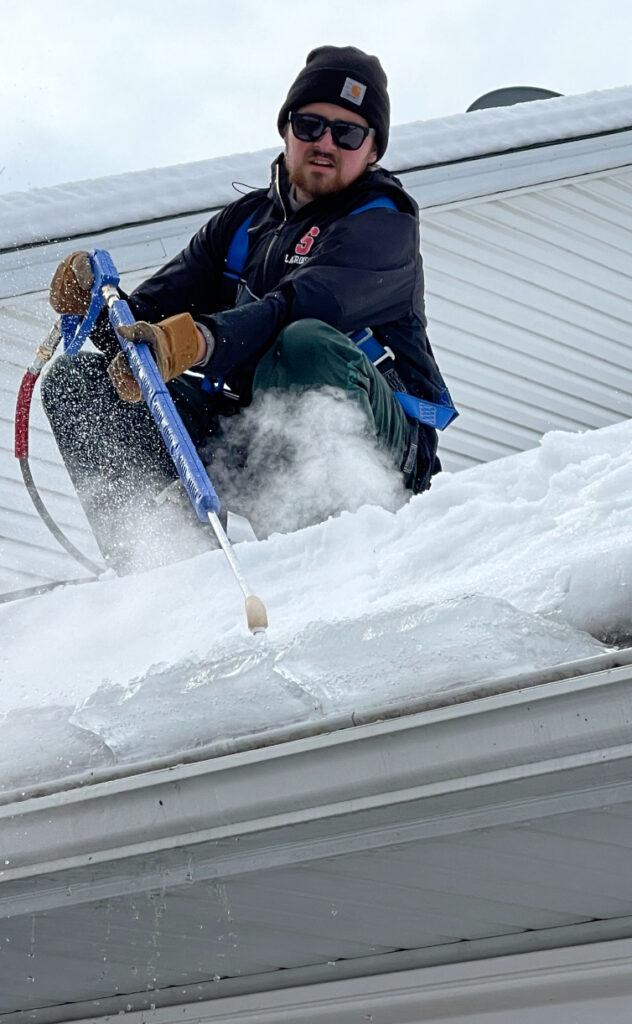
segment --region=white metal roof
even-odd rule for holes
[[[15,193],[0,195],[0,251],[32,243],[103,231],[110,228],[219,207],[234,198],[233,181],[245,183],[245,187],[267,185],[269,164],[277,152],[276,148],[138,172]],[[619,88],[478,111],[393,127],[384,165],[399,172],[461,162],[536,146],[614,133],[632,126],[632,85]]]

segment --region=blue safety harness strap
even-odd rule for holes
[[[354,332],[348,335],[373,364],[380,368],[407,416],[435,429],[444,430],[459,414],[454,406],[447,388],[442,393],[438,404],[419,398],[399,389],[403,384],[397,373],[393,373],[395,362],[395,356],[391,349],[382,345],[373,335],[371,329],[367,327],[360,331]],[[390,376],[395,377],[391,382]]]
[[[254,215],[254,210],[237,228],[230,242],[225,262],[226,268],[223,272],[224,276],[239,281],[246,261],[249,246],[248,231]],[[223,391],[224,383],[224,378],[213,380],[205,376],[201,385],[202,390],[212,395]]]
[[[394,395],[398,400],[407,416],[433,428],[443,430],[458,416],[458,412],[454,406],[446,389],[442,394],[439,403],[434,403],[403,392],[395,391]]]
[[[374,208],[388,208],[397,211],[397,207],[395,203],[391,198],[385,196],[383,197],[379,197],[352,211],[350,215],[353,216]]]
[[[211,379],[205,375],[200,386],[201,390],[210,394],[215,394],[223,391],[224,383],[224,378]]]
[[[372,334],[368,328],[361,331],[349,335],[350,339],[359,347],[374,365],[377,365],[381,359],[389,356],[389,352],[377,340]]]
[[[230,242],[225,262],[226,268],[223,273],[226,276],[239,280],[247,258],[248,250],[248,233],[255,210],[237,228]],[[393,200],[387,197],[379,197],[353,211],[351,215],[355,215],[370,209],[380,207],[398,210]]]
[[[227,269],[223,272],[225,276],[239,280],[245,264],[248,252],[248,231],[254,215],[254,212],[240,224],[236,230],[231,240],[225,261]]]

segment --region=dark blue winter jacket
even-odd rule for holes
[[[190,312],[196,321],[209,326],[216,340],[216,348],[204,371],[212,378],[224,378],[247,403],[256,364],[284,325],[303,318],[317,318],[346,333],[369,326],[377,338],[395,353],[397,370],[410,394],[438,403],[445,386],[433,356],[425,329],[422,262],[419,251],[419,208],[394,176],[381,168],[371,169],[342,192],[318,198],[293,213],[288,198],[289,185],[282,155],[274,162],[271,188],[255,190],[227,206],[198,231],[184,250],[132,293],[130,303],[136,318],[154,322],[177,313]],[[247,255],[239,280],[225,273],[229,246],[239,226],[251,215]],[[353,215],[361,207],[379,197],[389,197],[397,209],[378,207]]]

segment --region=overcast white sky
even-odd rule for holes
[[[0,0],[2,31],[0,53],[0,193],[264,148],[277,144],[276,115],[289,86],[313,45],[356,45],[379,56],[389,78],[393,125],[463,112],[474,99],[492,89],[513,85],[538,86],[570,94],[631,84],[632,3],[628,0],[403,0],[105,0],[21,0]]]

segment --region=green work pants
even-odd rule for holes
[[[410,427],[402,408],[381,373],[348,337],[324,322],[314,319],[305,319],[292,323],[280,331],[274,343],[258,364],[254,378],[254,392],[275,389],[286,391],[304,388],[316,389],[325,386],[336,387],[347,393],[363,410],[370,430],[381,445],[390,451],[399,467],[405,456],[410,436]]]

